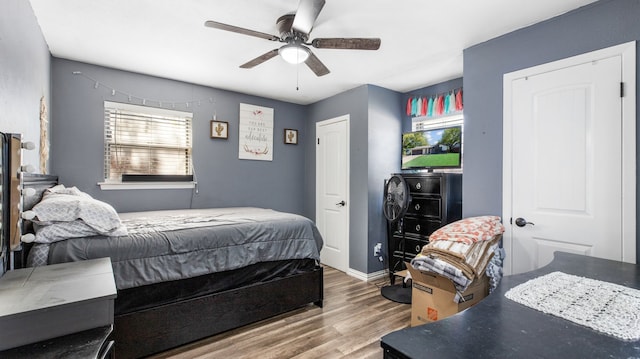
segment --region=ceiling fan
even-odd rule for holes
[[[213,21],[206,21],[204,26],[284,43],[285,45],[267,52],[239,66],[243,68],[252,68],[278,55],[288,62],[294,64],[304,63],[318,76],[329,74],[329,70],[311,51],[308,46],[320,49],[340,49],[373,50],[379,49],[381,41],[379,38],[316,38],[308,42],[310,33],[319,14],[325,4],[325,0],[300,0],[297,12],[283,15],[277,19],[276,24],[279,36],[274,35]]]

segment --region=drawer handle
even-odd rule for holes
[[[420,245],[416,245],[416,253],[421,253],[421,249]]]
[[[421,183],[419,182],[417,183],[416,184],[416,189],[420,190],[421,188]]]
[[[419,211],[420,209],[420,204],[416,204],[414,208],[415,208],[416,211]]]
[[[415,229],[417,230],[415,231],[420,231],[421,227],[419,224],[417,225],[416,225]]]

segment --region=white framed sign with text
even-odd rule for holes
[[[239,126],[239,159],[273,161],[273,137],[274,109],[270,108],[240,103]]]

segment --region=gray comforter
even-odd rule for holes
[[[48,257],[49,264],[105,257],[111,257],[117,288],[122,289],[165,281],[175,280],[244,267],[258,262],[308,258],[318,260],[323,241],[314,223],[303,216],[266,209],[244,207],[236,208],[196,209],[144,212],[121,213],[120,217],[129,235],[116,237],[96,236],[84,238],[74,238],[49,244],[37,244],[36,246],[49,246]]]

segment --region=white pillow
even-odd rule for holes
[[[111,233],[119,233],[116,235],[126,235],[126,228],[123,226],[117,213],[111,205],[93,198],[89,195],[77,189],[76,187],[66,188],[62,184],[49,189],[45,192],[41,201],[32,208],[32,211],[35,216],[32,221],[41,227],[59,222],[71,222],[80,220],[95,231],[95,234],[110,235],[114,235]]]

